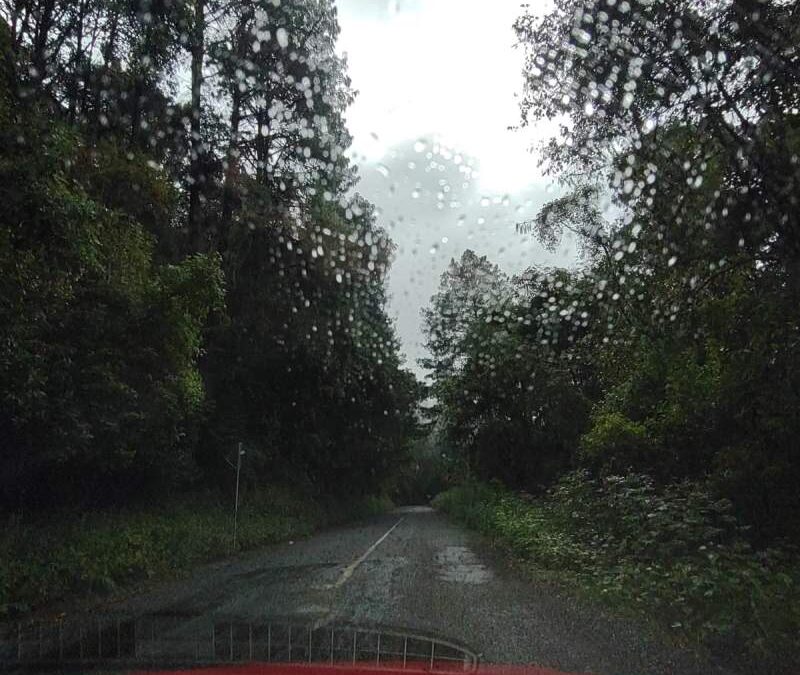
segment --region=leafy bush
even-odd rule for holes
[[[444,490],[447,482],[447,475],[452,463],[443,452],[438,438],[433,432],[413,440],[410,444],[408,458],[396,474],[389,491],[394,499],[402,504],[421,504],[428,503],[432,497]]]
[[[198,364],[207,319],[223,306],[224,288],[221,257],[215,253],[189,255],[174,264],[161,264],[155,238],[131,215],[91,198],[94,183],[106,180],[95,165],[120,160],[120,151],[107,143],[92,153],[76,131],[58,123],[41,130],[32,120],[0,129],[0,423],[4,445],[0,460],[0,505],[17,508],[124,503],[125,497],[187,482],[196,474],[190,439],[203,410],[205,391]],[[133,185],[146,184],[165,194],[171,191],[168,179],[146,164],[139,166]],[[147,211],[144,195],[129,198]],[[137,195],[125,182],[127,194]]]
[[[380,495],[369,495],[353,505],[351,510],[347,515],[350,517],[366,517],[378,515],[386,512],[394,508],[394,504],[391,499],[386,495],[382,494]]]
[[[469,527],[485,532],[490,530],[492,523],[490,517],[491,509],[498,501],[502,493],[496,485],[489,486],[483,483],[472,482],[451,489],[439,494],[432,502],[434,507],[449,513],[463,522]]]
[[[800,562],[793,551],[770,549],[755,552],[748,544],[727,500],[715,498],[702,484],[685,482],[659,490],[649,476],[633,474],[595,479],[582,471],[566,475],[544,498],[530,501],[497,486],[468,484],[440,494],[434,502],[437,507],[495,539],[516,556],[564,576],[614,606],[644,612],[659,619],[679,635],[722,650],[744,645],[752,655],[789,654],[800,629]]]
[[[652,443],[643,424],[632,421],[619,412],[607,412],[603,411],[593,416],[593,423],[590,431],[583,436],[581,444],[582,461],[585,465],[613,471],[619,471],[634,467],[646,466],[652,453]]]
[[[26,612],[32,608],[56,601],[72,593],[106,593],[124,585],[155,577],[168,577],[197,564],[232,552],[232,516],[230,500],[215,493],[185,495],[153,509],[94,512],[62,517],[37,524],[11,524],[0,536],[0,616]],[[289,539],[307,536],[322,525],[385,511],[392,504],[382,497],[369,497],[346,504],[329,502],[324,508],[302,496],[277,486],[246,493],[239,508],[238,549],[249,549]]]

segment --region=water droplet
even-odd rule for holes
[[[573,29],[572,34],[580,44],[585,45],[589,43],[591,39],[591,36],[589,32],[583,29],[577,27]]]
[[[281,27],[276,30],[276,36],[279,46],[284,49],[288,47],[289,41],[289,35],[286,29]]]
[[[626,92],[622,100],[622,104],[623,108],[628,109],[632,104],[634,100],[634,95],[630,92]]]

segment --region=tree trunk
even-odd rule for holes
[[[257,136],[255,141],[256,147],[256,158],[257,162],[256,175],[257,183],[266,184],[268,174],[269,162],[269,116],[265,108],[257,112]]]
[[[119,13],[115,11],[111,15],[111,23],[108,32],[108,36],[103,49],[103,53],[104,65],[107,70],[111,67],[116,56],[116,46],[119,17]]]
[[[47,58],[46,53],[49,34],[52,27],[53,19],[53,15],[55,8],[55,0],[46,0],[41,7],[36,27],[31,54],[31,62],[36,72],[35,78],[42,82],[47,76]]]
[[[234,69],[234,75],[230,84],[231,98],[230,135],[226,161],[227,162],[222,199],[222,227],[228,229],[231,221],[236,199],[236,183],[239,168],[240,138],[239,133],[241,117],[242,100],[243,98],[240,83],[235,75],[236,69]],[[234,47],[237,58],[237,66],[245,54],[249,14],[241,18],[235,32],[236,43]]]
[[[227,163],[223,193],[222,214],[222,228],[229,228],[234,206],[236,188],[235,184],[238,174],[239,152],[239,130],[241,114],[241,93],[235,81],[232,88],[232,106],[230,120],[230,137],[227,155]]]
[[[191,46],[191,113],[190,132],[191,164],[190,175],[192,180],[189,189],[189,210],[188,214],[189,240],[190,249],[194,251],[203,251],[200,211],[201,184],[203,180],[202,171],[201,101],[201,91],[204,53],[205,9],[205,0],[195,0],[195,14],[194,27]]]
[[[69,123],[74,124],[83,110],[79,105],[81,90],[85,91],[88,74],[88,64],[84,64],[85,54],[83,42],[86,17],[88,10],[87,3],[82,1],[79,5],[76,32],[76,45],[73,63],[72,72],[67,76],[71,78],[70,87],[68,117]],[[81,78],[85,79],[81,86]]]

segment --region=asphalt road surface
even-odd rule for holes
[[[725,673],[724,668],[690,652],[667,644],[633,620],[608,617],[601,610],[543,583],[537,583],[509,565],[481,539],[427,507],[409,507],[357,524],[328,530],[306,540],[278,545],[198,568],[189,578],[160,586],[124,602],[125,611],[198,613],[202,616],[226,615],[254,621],[269,617],[291,617],[321,626],[342,621],[437,634],[468,645],[487,664],[533,664],[576,673],[618,674],[649,673],[691,674]]]

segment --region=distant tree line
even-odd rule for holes
[[[376,221],[372,206],[353,191],[358,178],[344,153],[350,142],[342,115],[353,97],[344,60],[334,52],[339,26],[331,0],[245,0],[1,0],[0,5],[0,483],[0,504],[7,508],[115,503],[196,484],[225,485],[232,474],[223,461],[241,440],[247,449],[246,481],[298,481],[316,493],[356,494],[376,490],[404,457],[419,391],[415,378],[401,366],[396,335],[387,314],[384,281],[393,245]]]
[[[567,236],[580,247],[582,263],[574,270],[533,268],[509,280],[495,265],[469,251],[452,262],[425,317],[435,392],[446,441],[467,474],[502,480],[518,489],[535,490],[550,484],[567,469],[579,467],[600,475],[646,472],[663,486],[697,480],[721,497],[729,498],[759,544],[794,539],[800,534],[800,211],[800,24],[797,4],[770,0],[678,0],[650,1],[560,0],[544,19],[525,14],[514,25],[526,53],[526,86],[522,106],[524,124],[559,119],[562,133],[544,147],[544,165],[565,190],[533,219],[517,226],[554,250]]]

